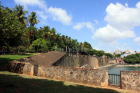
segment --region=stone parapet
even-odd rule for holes
[[[140,91],[140,71],[122,71],[120,72],[121,76],[121,80],[120,78],[121,82],[120,80],[120,86],[122,89],[133,90]]]
[[[108,71],[104,70],[91,69],[83,68],[79,68],[63,67],[47,66],[39,66],[38,71],[38,76],[42,77],[46,77],[47,78],[61,80],[73,82],[78,83],[93,85],[98,86],[108,86]]]

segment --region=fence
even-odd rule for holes
[[[120,86],[120,75],[118,74],[108,74],[108,80],[109,78],[108,83],[110,86]]]

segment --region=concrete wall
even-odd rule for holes
[[[137,71],[121,71],[120,75],[121,73],[121,80],[120,85],[122,89],[133,90],[140,91],[140,70],[139,72]]]
[[[73,82],[78,83],[93,85],[98,86],[108,86],[108,71],[104,70],[91,69],[81,68],[77,68],[65,67],[49,66],[39,66],[38,71],[38,76],[42,77],[46,77],[47,78],[61,80]]]

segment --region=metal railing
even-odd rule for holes
[[[118,74],[108,74],[108,85],[113,86],[120,86],[120,75]]]

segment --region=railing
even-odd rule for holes
[[[108,85],[111,86],[120,86],[120,75],[118,74],[108,74]]]

